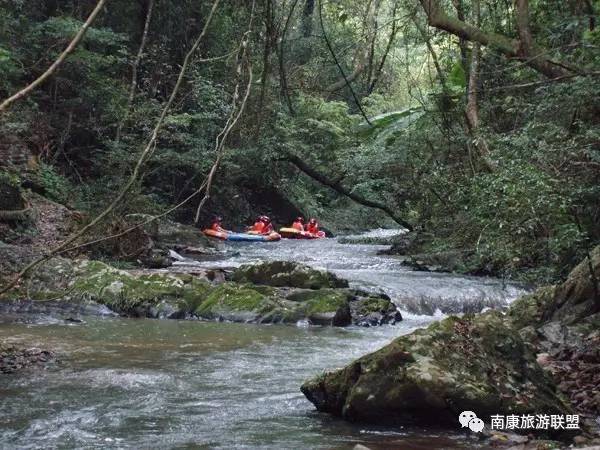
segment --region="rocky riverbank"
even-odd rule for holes
[[[596,284],[600,274],[600,246],[592,253],[592,259],[583,262],[573,270],[566,282],[558,286],[541,289],[516,301],[506,314],[494,311],[479,315],[448,318],[429,327],[399,338],[377,352],[364,356],[342,369],[326,373],[306,382],[301,390],[317,409],[353,421],[405,423],[432,423],[456,429],[458,413],[465,410],[475,411],[481,418],[496,414],[563,414],[582,414],[581,430],[547,430],[552,438],[571,439],[577,434],[579,443],[592,442],[598,437],[594,432],[596,418],[600,415],[600,360],[597,346],[600,333],[600,301]]]

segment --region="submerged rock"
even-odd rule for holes
[[[171,267],[173,264],[173,258],[169,250],[157,249],[153,249],[146,255],[140,258],[140,262],[141,262],[143,266],[152,269],[159,269]]]
[[[397,339],[377,352],[364,356],[342,369],[324,374],[305,383],[300,389],[318,409],[350,420],[383,423],[414,423],[456,426],[459,413],[465,410],[476,411],[480,418],[496,414],[566,414],[571,411],[558,393],[551,379],[536,362],[535,354],[526,346],[515,329],[497,312],[491,312],[478,317],[449,318]]]
[[[309,289],[338,288],[343,288],[348,287],[348,281],[339,278],[334,274],[329,272],[317,270],[305,265],[297,263],[284,261],[275,261],[254,265],[250,264],[242,266],[233,272],[232,281],[245,282],[280,287],[289,287]]]
[[[441,252],[417,254],[409,256],[402,262],[402,264],[416,271],[439,272],[452,272],[465,273],[469,271],[467,268],[469,264],[467,260],[472,257],[473,252],[465,251],[445,251]]]
[[[54,355],[49,351],[36,348],[19,348],[11,346],[7,346],[0,344],[0,374],[9,374],[34,366],[42,366],[50,362],[54,359]]]

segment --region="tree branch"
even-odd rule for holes
[[[509,58],[524,60],[528,66],[550,78],[567,75],[574,71],[559,67],[544,55],[545,51],[537,47],[531,42],[528,48],[523,46],[520,40],[512,39],[500,34],[484,31],[478,27],[447,15],[441,6],[439,0],[419,0],[428,18],[429,25],[439,29],[444,30],[461,38],[495,48]],[[516,0],[522,3],[516,10],[517,20],[523,26],[528,23],[528,17],[522,16],[527,10],[527,0]],[[523,52],[528,50],[531,54]],[[527,30],[521,30],[526,34]]]
[[[325,29],[324,26],[322,14],[322,5],[324,0],[319,0],[319,16],[322,33],[328,49],[333,57],[335,63],[343,77],[345,83],[348,87],[351,92],[353,98],[361,114],[369,125],[373,126],[363,109],[361,104],[344,71],[339,62],[330,42]]]
[[[12,96],[5,100],[0,105],[0,113],[4,112],[11,104],[23,98],[49,78],[61,65],[67,57],[67,56],[73,52],[83,38],[86,32],[93,22],[103,7],[107,0],[99,0],[96,6],[86,21],[82,26],[64,51],[46,71],[30,84]]]
[[[397,223],[410,231],[413,231],[413,226],[409,223],[401,218],[388,206],[382,203],[364,198],[360,195],[353,192],[345,187],[338,181],[333,180],[311,167],[301,158],[291,153],[286,153],[285,160],[291,163],[304,173],[315,180],[322,184],[360,204],[368,207],[378,209],[384,212]]]
[[[165,118],[173,103],[181,85],[191,59],[193,55],[197,50],[209,27],[220,0],[215,0],[201,32],[191,48],[186,55],[182,64],[177,81],[166,104],[165,105],[156,123],[150,138],[140,155],[132,173],[129,179],[117,194],[113,201],[94,219],[80,230],[72,235],[56,247],[51,250],[44,256],[30,263],[18,273],[14,280],[5,287],[0,290],[0,296],[15,287],[20,279],[26,274],[40,264],[51,259],[72,243],[81,237],[110,214],[123,199],[137,180],[143,165],[151,155],[155,148],[159,132],[161,131]]]
[[[117,128],[116,139],[117,144],[119,143],[121,136],[122,129],[126,124],[134,101],[137,88],[138,69],[141,62],[146,45],[154,4],[154,0],[148,0],[146,16],[140,44],[137,54],[132,67],[131,80],[129,90],[129,94],[127,103],[125,113]]]

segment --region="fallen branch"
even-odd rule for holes
[[[23,98],[45,81],[60,67],[69,54],[73,52],[83,38],[86,32],[93,22],[103,7],[107,0],[99,0],[96,6],[86,21],[82,26],[64,51],[46,71],[30,84],[12,96],[5,100],[0,105],[0,113],[4,112],[11,104]]]

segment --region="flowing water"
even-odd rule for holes
[[[37,370],[0,377],[0,448],[179,448],[352,449],[358,442],[373,449],[440,449],[472,448],[477,445],[462,434],[413,428],[387,428],[350,424],[317,412],[299,391],[300,383],[324,370],[342,366],[357,357],[381,347],[397,336],[426,325],[442,316],[440,310],[433,315],[404,312],[405,320],[396,326],[342,329],[275,325],[266,326],[207,322],[83,317],[85,324],[66,323],[60,317],[3,315],[0,319],[0,341],[50,348],[57,352],[59,361],[42,371]],[[264,259],[289,259],[332,270],[357,285],[385,291],[402,307],[404,299],[414,296],[426,297],[428,305],[448,304],[494,305],[511,301],[521,290],[497,280],[408,272],[395,258],[375,256],[376,246],[342,245],[333,240],[316,241],[284,241],[277,243],[228,247],[237,255],[202,263],[184,262],[192,266],[228,267]]]

